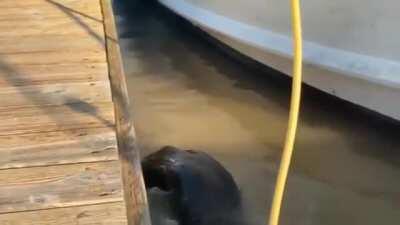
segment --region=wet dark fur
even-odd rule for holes
[[[181,225],[210,225],[237,224],[238,218],[240,214],[240,192],[231,174],[217,161],[205,153],[190,150],[184,151],[171,146],[167,146],[143,159],[142,165],[145,181],[147,188],[157,187],[166,191],[170,191],[174,194],[174,198],[178,215],[177,216]]]

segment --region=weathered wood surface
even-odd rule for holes
[[[114,24],[103,24],[112,13],[110,5],[104,12],[104,0],[0,0],[0,6],[0,224],[11,225],[65,225],[69,224],[92,225],[127,225],[128,221],[126,206],[142,210],[146,203],[144,193],[136,194],[143,186],[139,167],[137,171],[131,170],[137,167],[137,162],[123,157],[121,162],[119,157],[127,154],[119,154],[115,125],[114,106],[109,79],[116,67],[121,67],[121,62],[113,60],[114,56],[106,55],[110,51],[109,40],[105,38],[104,28]],[[138,206],[125,203],[125,197],[130,193],[140,197]],[[122,174],[135,178],[129,183],[132,190],[123,191]],[[111,49],[116,48],[113,43]]]
[[[37,105],[58,105],[83,102],[89,103],[96,102],[104,102],[111,101],[111,92],[99,92],[98,90],[104,89],[105,90],[109,88],[109,81],[102,81],[98,82],[63,83],[47,85],[26,85],[21,91],[21,87],[4,87],[0,89],[0,107],[13,106],[18,106],[22,105],[26,106]]]
[[[136,144],[134,127],[130,114],[130,104],[128,94],[126,81],[118,41],[118,36],[116,32],[111,0],[101,0],[104,19],[106,38],[109,68],[111,85],[115,107],[116,128],[118,139],[118,144],[121,161],[124,186],[125,192],[125,199],[128,210],[128,221],[130,225],[151,225],[149,210],[147,202],[146,191],[142,174],[139,152],[138,148]]]
[[[73,11],[77,15],[85,16],[94,20],[102,21],[102,18],[100,6],[97,4],[99,0],[80,0],[67,2],[63,0],[61,4],[60,1],[47,1],[48,4],[43,4],[43,1],[39,1],[35,3],[32,1],[23,0],[25,1],[12,2],[3,0],[0,3],[1,8],[6,10],[0,11],[0,20],[22,20],[28,18],[26,17],[37,19],[50,19],[60,17],[65,17],[65,12],[68,10]]]
[[[89,63],[106,62],[106,58],[105,51],[97,49],[83,49],[81,50],[55,51],[48,51],[30,52],[12,53],[0,55],[0,60],[4,63],[10,65],[26,65],[47,64],[70,63]]]
[[[103,161],[118,160],[117,145],[114,128],[103,127],[105,128],[100,128],[69,130],[51,132],[31,133],[7,136],[0,136],[0,165],[0,169],[18,168],[66,164]]]
[[[0,37],[0,43],[3,43],[0,46],[0,54],[15,53],[37,52],[60,51],[64,51],[92,49],[96,49],[100,51],[104,50],[104,43],[87,36],[88,35],[41,35],[39,36],[23,36],[12,38]],[[44,40],[48,40],[45,43]],[[79,41],[75,40],[79,39]]]
[[[24,168],[8,170],[0,170],[0,199],[2,203],[0,206],[0,214],[4,213],[43,209],[82,205],[103,203],[108,202],[122,201],[122,190],[120,180],[120,169],[118,160],[109,162],[93,163],[87,163],[41,167]]]
[[[68,130],[73,129],[102,127],[107,126],[112,127],[114,123],[113,105],[111,102],[101,103],[93,103],[89,104],[85,102],[82,102],[73,104],[54,106],[16,107],[0,107],[0,119],[1,123],[0,130],[0,136],[5,135],[12,135],[28,133],[33,133]]]
[[[79,2],[86,2],[88,3],[90,7],[99,8],[100,6],[98,0],[26,0],[22,1],[8,0],[4,0],[0,1],[0,7],[4,9],[11,8],[18,8],[31,7],[36,6],[34,7],[49,5],[48,3],[51,2],[62,4],[64,6],[69,7],[73,6]]]
[[[107,65],[106,61],[101,63],[72,63],[52,64],[30,65],[13,65],[12,67],[0,63],[0,87],[19,86],[32,85],[61,83],[65,82],[67,83],[78,82],[109,81]]]
[[[99,41],[104,35],[101,11],[100,5],[98,0],[68,1],[41,0],[37,1],[32,1],[28,0],[22,1],[14,1],[2,0],[0,3],[1,12],[0,13],[0,37],[15,37],[31,35],[85,35],[89,37],[93,37]]]
[[[98,40],[102,38],[101,34],[103,29],[102,24],[96,21],[82,17],[77,20],[85,26],[81,27],[76,27],[77,22],[69,19],[68,20],[62,19],[55,19],[54,24],[50,23],[34,23],[30,25],[24,24],[19,25],[18,23],[27,22],[22,20],[21,21],[0,21],[0,37],[14,37],[32,35],[42,35],[40,34],[49,35],[58,35],[62,34],[67,35],[83,35],[88,33],[87,27],[91,28],[90,32],[92,36],[93,36]],[[10,30],[6,33],[5,30]]]
[[[94,205],[87,205],[74,207],[58,208],[43,210],[20,212],[8,214],[0,214],[0,224],[3,225],[75,225],[126,225],[126,212],[124,203],[122,202],[117,202]]]

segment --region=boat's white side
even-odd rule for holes
[[[400,30],[396,29],[400,4],[393,0],[372,1],[368,3],[363,0],[341,0],[331,1],[311,0],[302,2],[304,18],[303,22],[305,39],[304,46],[304,82],[321,90],[395,119],[400,120],[400,108],[397,103],[400,98]],[[264,64],[290,75],[292,62],[292,42],[290,34],[290,14],[288,1],[272,0],[241,0],[235,1],[221,0],[217,1],[209,0],[158,0],[165,6],[207,32],[219,40],[246,55]]]

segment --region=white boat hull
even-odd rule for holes
[[[304,50],[304,82],[323,91],[397,120],[400,120],[400,108],[397,103],[400,98],[400,41],[400,32],[396,27],[400,4],[392,0],[372,1],[368,4],[363,0],[348,0],[329,1],[311,0],[303,2]],[[191,22],[222,42],[236,50],[262,63],[289,75],[291,74],[292,56],[292,42],[290,32],[290,20],[289,1],[271,0],[240,0],[233,2],[226,0],[215,1],[209,0],[159,0],[160,3]],[[364,7],[357,9],[358,3]]]

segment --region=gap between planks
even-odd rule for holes
[[[78,1],[70,3],[64,3],[60,4],[47,2],[48,3],[34,6],[26,6],[22,7],[16,6],[5,7],[4,5],[0,5],[1,10],[0,13],[0,20],[18,20],[30,18],[33,19],[46,19],[52,18],[52,19],[66,16],[66,13],[69,13],[78,17],[81,16],[97,21],[101,22],[103,20],[99,4],[94,4],[94,1]]]
[[[6,37],[0,37],[0,54],[11,54],[35,52],[64,51],[81,50],[104,50],[105,47],[104,40],[101,42],[87,35],[39,35],[37,36],[20,36],[12,38]]]
[[[65,210],[78,209],[85,209],[83,214],[76,212],[68,214],[73,221],[82,224],[92,224],[96,219],[103,224],[126,224],[126,212],[118,207],[118,213],[110,215],[110,210],[104,210],[108,204],[123,204],[120,165],[116,158],[116,142],[114,134],[106,137],[94,134],[67,141],[59,139],[62,135],[73,130],[94,130],[98,128],[114,130],[114,114],[108,86],[103,81],[57,85],[49,85],[39,72],[34,77],[34,84],[29,82],[31,77],[28,69],[24,79],[6,77],[11,74],[25,74],[15,68],[38,68],[39,71],[45,67],[70,64],[99,64],[107,62],[104,47],[104,32],[102,23],[82,15],[65,13],[65,18],[59,18],[62,14],[54,10],[55,19],[51,23],[36,16],[29,17],[23,25],[16,20],[0,21],[1,31],[10,28],[10,32],[0,32],[0,37],[15,38],[22,43],[29,40],[33,43],[38,35],[44,35],[40,45],[31,44],[27,52],[18,46],[12,41],[4,42],[1,59],[0,74],[7,76],[0,77],[2,96],[12,97],[0,107],[0,119],[5,126],[0,127],[0,139],[10,137],[12,141],[30,140],[33,145],[29,146],[18,145],[14,141],[14,147],[5,146],[0,152],[9,155],[11,150],[12,158],[3,162],[15,162],[3,168],[14,168],[0,170],[0,221],[5,220],[7,225],[13,218],[18,225],[25,218],[23,222],[35,224],[61,224]],[[78,35],[91,35],[92,41],[88,39],[88,45],[55,45],[60,34],[69,36]],[[9,7],[30,7],[39,5],[46,1],[38,0],[14,1],[4,0],[0,2],[0,9]],[[84,85],[99,84],[98,91],[109,91],[89,100],[79,96],[84,93]],[[58,2],[68,6],[82,1],[64,0]],[[54,139],[59,141],[50,144],[47,138],[49,134],[57,134]],[[43,97],[43,94],[61,94],[53,99]],[[63,152],[57,157],[50,158],[55,149]],[[58,73],[53,82],[62,81],[63,74]],[[72,150],[78,154],[64,161],[68,154]],[[94,207],[99,207],[91,216],[86,213]],[[19,85],[20,89],[12,87],[7,88],[6,84]],[[95,151],[95,158],[86,157]],[[74,99],[68,100],[72,90]],[[109,154],[106,158],[102,158],[101,153]],[[23,164],[26,159],[33,160],[27,164]],[[93,2],[99,7],[99,1],[86,1]],[[96,162],[81,162],[93,160]],[[82,219],[90,216],[89,220]],[[105,74],[102,70],[98,74]],[[111,160],[98,162],[97,160]],[[33,150],[30,155],[26,153]]]
[[[86,225],[127,225],[125,205],[123,201],[119,202],[117,202],[98,204],[81,206],[77,206],[42,210],[29,211],[4,214],[0,214],[0,224],[5,225],[55,225],[53,224],[62,225],[69,225],[73,224]]]
[[[94,129],[83,129],[42,133],[32,133],[19,135],[5,136],[0,136],[0,169],[22,168],[66,164],[72,164],[90,162],[109,161],[118,160],[118,154],[115,134],[115,130],[111,128],[96,128]]]
[[[30,210],[47,209],[83,205],[87,205],[119,201],[123,201],[120,167],[118,161],[85,163],[66,165],[60,165],[45,167],[22,168],[5,170],[0,170],[0,197],[2,204],[0,204],[0,214]]]
[[[0,87],[32,85],[50,84],[61,83],[65,82],[70,83],[89,82],[109,80],[108,73],[108,66],[106,62],[99,63],[74,63],[52,64],[48,65],[44,64],[34,65],[0,65]]]
[[[99,81],[95,82],[65,83],[42,85],[26,85],[22,87],[0,87],[0,103],[0,107],[24,106],[25,107],[35,106],[58,105],[78,103],[91,104],[94,102],[111,102],[111,97],[109,81]]]
[[[0,128],[0,136],[21,134],[39,132],[59,131],[85,128],[108,127],[114,127],[114,115],[112,102],[106,102],[100,103],[96,102],[91,104],[85,103],[78,103],[55,106],[27,107],[0,107],[0,121],[2,121],[2,125]]]

